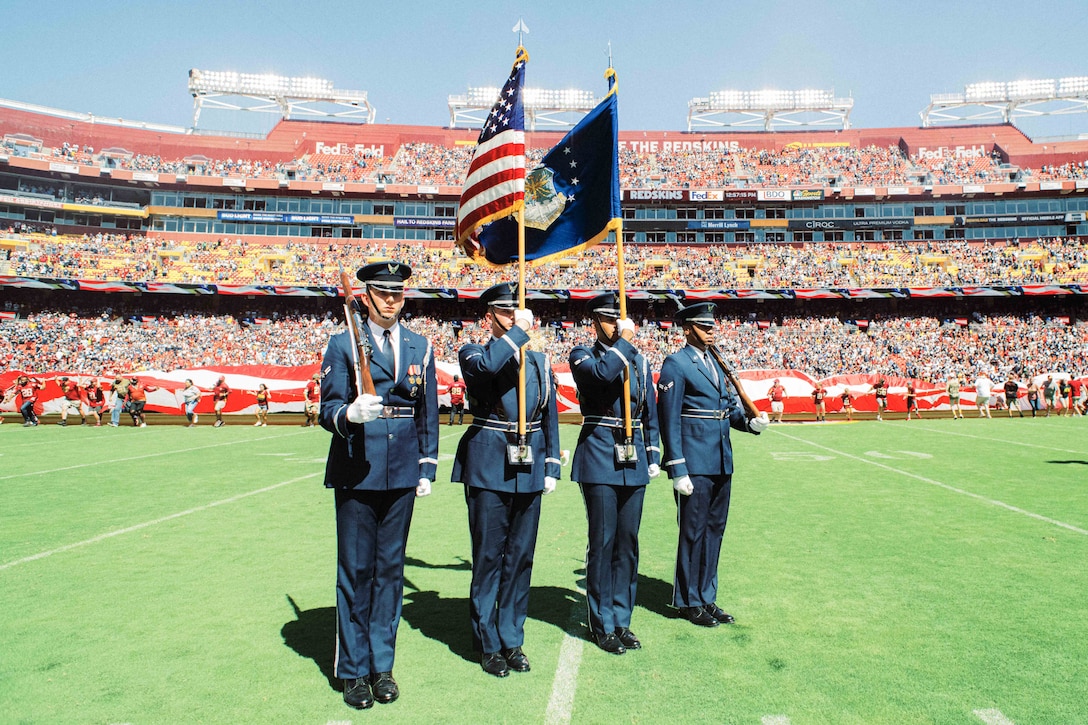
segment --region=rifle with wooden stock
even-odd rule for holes
[[[749,418],[754,418],[759,417],[761,413],[744,390],[738,377],[733,370],[726,362],[720,350],[714,345],[709,345],[707,348],[717,361],[724,371],[726,376],[737,391],[742,403],[744,410]]]
[[[358,310],[357,305],[353,291],[351,277],[340,267],[341,286],[344,296],[344,306],[345,320],[351,344],[353,361],[355,370],[357,394],[375,394],[375,388],[370,369],[371,348],[363,328],[364,322],[362,316]]]

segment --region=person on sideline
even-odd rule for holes
[[[953,419],[961,419],[964,417],[960,401],[962,382],[958,375],[949,376],[945,387],[949,397],[949,403]]]
[[[266,427],[269,407],[270,396],[270,392],[266,384],[260,383],[257,392],[255,393],[257,408],[255,414],[256,418],[255,427]]]
[[[660,451],[654,380],[646,360],[632,343],[636,327],[627,317],[621,318],[617,294],[606,293],[593,298],[586,307],[596,335],[596,344],[576,346],[569,355],[570,369],[576,385],[583,420],[570,475],[580,486],[587,513],[586,592],[589,628],[593,640],[603,651],[618,655],[643,646],[631,629],[638,577],[638,536],[646,487],[660,472]],[[629,390],[628,406],[632,437],[627,440],[624,410],[624,385]]]
[[[198,417],[195,411],[201,395],[201,391],[195,385],[191,379],[185,379],[185,386],[182,391],[183,409],[188,423],[187,427],[194,427],[198,421]]]
[[[974,383],[976,394],[976,403],[980,418],[991,418],[990,407],[990,402],[992,390],[992,382],[985,372],[980,372]]]
[[[358,710],[395,701],[401,692],[393,676],[396,636],[401,617],[406,545],[416,497],[429,495],[438,465],[438,406],[434,356],[430,342],[399,323],[404,304],[404,287],[412,272],[410,266],[392,261],[369,264],[356,272],[366,291],[357,299],[367,317],[360,331],[372,352],[369,367],[375,393],[358,390],[356,363],[358,353],[347,331],[331,337],[323,360],[319,417],[321,426],[332,434],[325,474],[325,486],[334,490],[337,543],[336,644],[333,675],[343,681],[343,702]]]

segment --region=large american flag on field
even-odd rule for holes
[[[474,258],[482,257],[483,251],[475,232],[482,226],[515,213],[524,206],[525,179],[526,175],[525,162],[524,110],[522,103],[524,72],[528,54],[519,46],[515,63],[507,80],[480,133],[461,196],[457,219],[456,240],[467,255]]]

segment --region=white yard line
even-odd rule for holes
[[[585,601],[572,605],[569,620],[571,624],[565,632],[561,646],[552,688],[545,715],[545,724],[550,725],[563,725],[571,721],[580,665],[585,643],[579,632],[581,630],[580,613],[585,609]],[[578,586],[579,595],[585,596],[585,590]]]
[[[1082,455],[1088,455],[1088,451],[1082,450],[1079,451],[1036,444],[1013,440],[1005,440],[992,437],[975,435],[944,429],[934,429],[920,425],[918,426],[913,426],[912,429],[925,431],[935,433],[939,435],[950,435],[985,441],[995,443],[1048,450],[1058,452]]]
[[[779,429],[774,429],[777,434],[792,440],[824,450],[828,452],[883,469],[889,472],[901,475],[963,495],[991,505],[1005,509],[1079,534],[1088,536],[1088,530],[1066,523],[993,499],[923,476],[898,469],[891,466],[815,443],[783,432]]]
[[[973,714],[988,725],[1015,725],[1013,721],[1006,717],[1000,710],[994,709],[974,710]]]
[[[124,462],[141,460],[158,457],[175,455],[218,447],[243,444],[251,444],[255,442],[303,434],[293,432],[274,436],[263,437],[257,439],[251,438],[224,442],[189,448],[165,450],[147,454],[101,461],[92,461],[53,469],[32,471],[4,476],[0,476],[0,480],[7,480],[16,478],[57,473],[85,468]]]
[[[23,564],[43,559],[53,555],[99,542],[111,538],[136,531],[216,507],[238,501],[248,497],[264,493],[301,481],[323,476],[324,472],[320,471],[277,483],[269,486],[240,494],[156,519],[108,532],[82,541],[69,544],[6,563],[0,565],[1,571]]]

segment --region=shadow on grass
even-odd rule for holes
[[[638,586],[636,598],[636,607],[640,607],[667,619],[672,619],[678,616],[677,610],[672,606],[673,594],[673,583],[640,574],[638,581]]]
[[[1071,464],[1088,465],[1088,460],[1050,460],[1046,463],[1055,464]]]
[[[290,595],[285,595],[295,614],[295,620],[285,623],[280,631],[285,644],[301,656],[313,660],[327,680],[331,689],[339,691],[339,687],[334,671],[334,647],[330,645],[334,642],[336,627],[336,614],[335,607],[324,607],[302,611]]]

